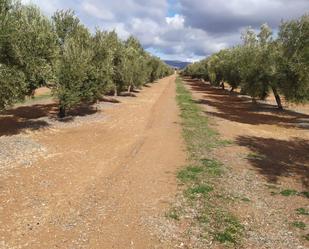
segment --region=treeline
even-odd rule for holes
[[[232,48],[223,50],[199,62],[189,65],[183,72],[183,74],[195,78],[203,79],[210,82],[213,86],[222,86],[224,89],[224,83],[228,83],[231,87],[231,91],[239,87],[242,93],[249,95],[255,100],[259,99],[263,100],[268,96],[270,92],[273,92],[279,109],[283,109],[280,96],[284,96],[286,101],[296,103],[307,102],[309,99],[309,15],[305,15],[298,19],[281,23],[279,34],[275,40],[272,34],[272,31],[266,24],[262,25],[258,34],[249,28],[242,34],[243,44]]]
[[[82,24],[73,11],[58,11],[50,18],[43,15],[39,8],[33,5],[23,5],[19,1],[9,0],[0,0],[0,110],[22,100],[27,96],[33,96],[35,90],[40,87],[46,86],[52,89],[52,93],[59,101],[59,113],[61,117],[65,116],[68,110],[84,102],[93,102],[99,99],[106,93],[112,93],[116,95],[122,91],[137,88],[148,82],[152,82],[174,72],[158,58],[152,56],[144,50],[138,40],[131,36],[125,41],[120,40],[115,31],[110,32],[98,30],[93,34]]]

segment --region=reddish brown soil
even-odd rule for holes
[[[101,248],[170,248],[155,235],[150,222],[156,215],[163,216],[176,193],[177,187],[175,175],[177,169],[183,165],[185,160],[177,107],[175,99],[175,76],[170,76],[136,94],[138,97],[119,97],[120,104],[105,110],[106,121],[88,123],[75,128],[47,129],[33,133],[30,137],[47,148],[48,155],[28,168],[19,167],[0,173],[0,203],[0,248],[29,248],[33,249],[52,248]],[[47,115],[54,106],[46,106],[47,110],[40,106],[43,113],[32,111],[33,116]],[[22,131],[7,126],[12,135]]]
[[[193,80],[187,79],[186,86],[192,91],[193,96],[203,109],[206,115],[210,117],[210,121],[214,127],[220,134],[223,139],[227,139],[233,142],[230,146],[220,148],[214,151],[214,156],[223,162],[229,169],[226,177],[223,182],[224,187],[236,200],[235,205],[229,209],[236,214],[246,226],[247,233],[245,237],[244,248],[256,249],[267,248],[308,248],[309,244],[303,236],[309,233],[309,221],[308,216],[297,215],[295,209],[300,208],[309,208],[308,198],[299,195],[284,197],[279,192],[286,189],[290,189],[298,191],[308,191],[309,187],[309,116],[305,108],[297,107],[305,112],[301,113],[290,110],[278,111],[275,106],[268,103],[253,105],[248,97],[232,94],[221,89],[211,87],[209,84]],[[303,221],[307,226],[306,230],[297,229],[290,224],[295,221]],[[251,201],[240,201],[246,197]],[[257,157],[247,156],[254,153]]]

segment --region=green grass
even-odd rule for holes
[[[208,122],[208,118],[204,115],[202,115],[202,111],[201,107],[194,102],[191,95],[182,84],[180,79],[177,79],[177,101],[181,111],[182,122],[183,128],[183,136],[186,142],[188,151],[192,159],[198,159],[202,158],[205,153],[205,150],[209,150],[227,142],[218,139],[218,133],[209,127]]]
[[[275,191],[271,191],[271,194],[274,195],[280,194],[287,197],[292,196],[297,196],[295,195],[307,198],[309,198],[309,193],[308,191],[298,192],[297,190],[291,189],[285,189],[280,191],[278,187],[270,185],[265,185],[267,186],[271,189],[278,190],[277,192]]]
[[[303,230],[306,228],[306,224],[304,222],[300,221],[295,221],[291,224],[295,227]]]
[[[203,195],[201,196],[206,197],[208,193],[213,191],[214,189],[213,187],[205,184],[198,184],[200,185],[189,187],[186,191],[186,196],[191,199],[193,199],[200,195]]]
[[[309,210],[304,208],[298,208],[297,210],[296,208],[296,213],[299,215],[309,215]]]
[[[216,160],[210,159],[202,159],[200,160],[202,164],[206,169],[206,170],[210,175],[215,176],[221,176],[223,173],[223,164]]]
[[[291,189],[286,189],[280,192],[280,194],[284,196],[293,196],[298,194],[298,191]]]
[[[216,240],[222,243],[228,244],[231,243],[236,245],[238,243],[239,237],[239,232],[243,230],[244,229],[242,225],[239,222],[237,218],[229,214],[223,214],[223,218],[222,218],[219,219],[221,220],[223,219],[224,221],[227,225],[225,226],[223,231],[216,232],[214,236]]]
[[[182,181],[182,182],[186,182],[194,180],[196,180],[199,174],[203,172],[205,170],[202,167],[198,166],[190,166],[180,171],[177,175],[178,179]]]
[[[176,79],[177,89],[177,101],[181,111],[183,134],[184,139],[186,143],[189,159],[189,165],[178,172],[177,177],[183,188],[183,193],[184,201],[182,201],[181,206],[176,209],[173,207],[167,216],[177,221],[183,218],[188,219],[189,216],[193,224],[197,229],[192,230],[201,232],[197,236],[201,238],[211,239],[227,246],[238,247],[241,243],[244,228],[235,216],[229,212],[227,208],[231,199],[224,192],[220,186],[220,181],[224,175],[224,165],[219,161],[209,156],[212,149],[222,146],[230,145],[231,141],[221,140],[217,132],[210,127],[208,118],[204,114],[202,109],[192,98],[191,94],[184,86],[180,78]]]
[[[50,93],[46,94],[45,94],[33,97],[27,97],[24,101],[17,103],[17,105],[26,104],[33,104],[39,101],[50,99],[52,99],[52,94]]]
[[[178,221],[180,220],[180,216],[178,211],[175,209],[173,209],[171,210],[166,213],[166,217],[167,217],[174,220]]]

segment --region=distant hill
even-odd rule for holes
[[[176,68],[183,69],[190,64],[192,63],[187,62],[177,61],[169,60],[165,60],[164,62],[169,65]]]

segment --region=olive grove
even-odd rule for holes
[[[221,51],[199,62],[194,63],[188,66],[183,72],[184,75],[209,81],[212,85],[224,87],[224,83],[228,83],[231,87],[231,91],[240,86],[241,92],[251,96],[253,100],[259,99],[263,100],[272,92],[276,100],[278,108],[282,109],[281,97],[283,96],[286,101],[297,103],[309,102],[309,15],[305,15],[298,19],[281,23],[279,34],[276,40],[273,36],[272,31],[266,23],[262,25],[258,34],[249,28],[242,34],[243,44],[227,49]]]
[[[58,11],[50,18],[43,15],[39,8],[33,5],[23,5],[20,1],[8,0],[0,0],[0,111],[22,100],[27,96],[33,96],[35,90],[42,86],[51,88],[53,95],[59,104],[59,116],[64,117],[68,111],[82,103],[92,103],[108,93],[113,92],[117,94],[122,91],[129,91],[135,87],[140,87],[145,84],[166,76],[173,73],[172,69],[159,59],[147,53],[136,38],[131,37],[124,41],[120,39],[115,31],[110,32],[98,30],[93,33],[85,26],[81,22],[72,10]]]

